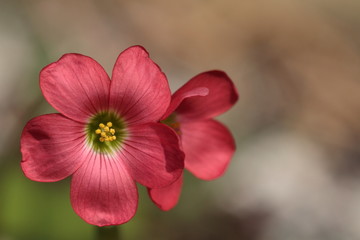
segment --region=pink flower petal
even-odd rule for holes
[[[182,87],[173,94],[172,97],[170,105],[167,110],[162,119],[166,119],[171,113],[173,113],[176,108],[181,104],[183,100],[190,97],[201,96],[205,96],[209,94],[209,92],[208,88],[202,87],[197,87],[190,89],[187,87]]]
[[[179,119],[182,121],[187,121],[203,119],[208,119],[214,117],[223,113],[233,106],[238,99],[238,94],[236,89],[233,83],[229,77],[224,72],[220,71],[209,71],[200,74],[194,77],[177,91],[183,92],[190,91],[196,88],[203,87],[208,88],[209,92],[207,95],[202,97],[200,96],[189,97],[183,100],[177,109],[175,110],[178,114]],[[174,96],[178,93],[176,92]]]
[[[197,177],[204,180],[212,180],[222,175],[226,169],[235,151],[235,142],[230,132],[225,126],[213,119],[190,123],[192,122],[181,123],[182,143],[183,149],[185,153],[185,167]]]
[[[163,188],[153,189],[148,188],[148,192],[150,197],[155,204],[162,210],[167,211],[171,209],[176,206],[180,197],[182,185],[183,183],[183,177],[182,175],[179,179],[172,184],[167,187]]]
[[[99,226],[116,225],[124,223],[130,220],[134,215],[137,209],[138,197],[136,185],[121,161],[114,159],[110,155],[93,153],[87,162],[80,167],[73,175],[71,185],[71,201],[74,211],[84,220],[90,224]]]
[[[127,49],[119,55],[113,70],[110,94],[110,107],[115,109],[125,119],[128,124],[139,124],[158,121],[165,112],[170,102],[171,94],[166,77],[157,65],[150,59],[148,54],[145,49],[139,46],[135,46]]]
[[[127,165],[133,178],[141,184],[151,188],[158,188],[168,186],[179,178],[184,168],[184,154],[179,148],[179,139],[176,133],[171,129],[163,124],[155,123],[149,123],[151,124],[146,124],[129,127],[129,136],[125,139],[124,144],[119,156]]]
[[[40,74],[40,87],[45,97],[50,104],[61,113],[72,119],[84,122],[91,116],[102,110],[106,110],[108,107],[110,81],[108,76],[104,70],[96,61],[89,57],[78,54],[66,54],[57,61],[45,67]]]
[[[85,146],[85,134],[84,125],[67,118],[60,114],[50,114],[37,117],[30,120],[24,128],[21,138],[21,145],[22,159],[21,166],[26,176],[30,179],[35,181],[48,182],[58,181],[67,177],[76,171],[84,161],[89,151]]]

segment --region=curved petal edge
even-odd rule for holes
[[[83,220],[90,224],[100,226],[119,225],[127,222],[135,215],[138,203],[138,194],[136,185],[123,163],[117,159],[105,154],[95,154],[89,157],[91,158],[73,174],[71,185],[71,203],[74,210]]]
[[[69,176],[77,170],[86,159],[89,151],[85,145],[85,134],[82,124],[67,118],[60,114],[47,114],[31,119],[26,125],[22,133],[20,142],[22,157],[21,166],[24,173],[31,180],[43,182],[52,182],[61,180]]]
[[[157,122],[165,112],[169,105],[170,104],[171,94],[167,79],[165,75],[161,70],[159,66],[151,60],[146,50],[140,46],[133,46],[123,51],[118,58],[113,69],[110,93],[110,107],[119,113],[126,121],[129,125],[136,124],[143,124],[149,122]]]
[[[215,70],[198,74],[177,91],[187,91],[201,87],[207,88],[210,92],[205,96],[196,96],[185,98],[175,110],[181,121],[188,121],[209,119],[219,115],[225,112],[235,104],[239,98],[238,93],[234,84],[225,72]]]
[[[158,123],[151,123],[147,124],[139,125],[129,127],[129,135],[126,139],[118,157],[122,159],[126,164],[133,178],[142,185],[152,188],[159,188],[168,186],[177,180],[182,173],[184,166],[184,154],[180,147],[179,138],[175,131],[165,125]]]
[[[183,174],[179,179],[170,185],[164,188],[162,188],[152,189],[148,188],[148,193],[151,199],[157,207],[164,211],[168,211],[175,207],[177,204],[180,198],[183,181]]]
[[[40,87],[45,98],[54,108],[64,115],[74,120],[85,123],[89,117],[97,113],[108,109],[109,94],[110,84],[110,80],[107,74],[101,65],[91,58],[80,54],[72,54],[64,54],[59,60],[44,67],[40,73]]]
[[[183,149],[185,153],[185,168],[195,175],[197,177],[204,180],[213,180],[223,175],[236,149],[235,142],[229,130],[224,125],[217,121],[213,119],[190,123],[181,123],[182,141]]]

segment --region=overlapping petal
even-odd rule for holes
[[[83,122],[86,122],[89,117],[103,110],[107,110],[108,107],[110,80],[104,69],[96,61],[89,57],[78,54],[66,54],[57,61],[45,67],[40,74],[40,87],[45,97],[50,104],[61,113],[72,119]]]
[[[138,125],[128,128],[129,135],[125,140],[121,150],[118,156],[125,162],[133,178],[138,182],[147,187],[154,188],[159,188],[167,186],[177,180],[180,176],[184,167],[184,153],[179,148],[179,139],[176,133],[168,127],[159,123],[150,123],[148,124]]]
[[[110,107],[115,109],[123,117],[124,117],[128,124],[140,124],[148,122],[157,122],[165,112],[170,103],[171,95],[166,77],[157,65],[150,59],[148,54],[145,49],[139,46],[135,46],[127,49],[119,55],[113,70],[110,95]]]
[[[183,149],[186,154],[185,157],[185,167],[197,177],[204,180],[212,180],[222,175],[226,169],[235,151],[235,145],[233,137],[227,128],[216,120],[209,120],[181,123],[182,143]]]
[[[167,211],[171,209],[177,204],[180,197],[182,185],[183,183],[183,175],[181,175],[181,177],[176,181],[170,185],[166,187],[163,188],[153,189],[148,188],[148,192],[150,197],[155,204],[162,210]]]
[[[184,99],[192,97],[200,96],[204,96],[208,95],[209,91],[209,89],[204,87],[197,87],[189,89],[188,87],[184,88],[182,87],[172,95],[171,103],[170,104],[166,112],[162,118],[163,119],[165,119],[174,112],[175,109],[181,104]]]
[[[130,220],[134,215],[136,211],[138,202],[138,195],[136,185],[122,162],[106,154],[94,154],[88,156],[88,161],[79,168],[73,175],[71,185],[71,201],[74,211],[83,219],[87,222],[99,226],[115,225],[124,223]]]
[[[188,121],[208,119],[219,115],[223,113],[233,106],[238,99],[238,94],[234,85],[230,78],[223,71],[209,71],[200,74],[194,77],[177,91],[174,96],[178,94],[177,92],[181,92],[192,91],[197,88],[204,87],[208,89],[209,93],[205,96],[196,96],[185,98],[175,110],[182,122],[183,121]]]
[[[37,117],[29,121],[24,128],[21,138],[21,145],[22,159],[21,166],[26,176],[30,179],[35,181],[48,182],[58,181],[67,177],[74,173],[85,160],[89,150],[85,145],[85,134],[84,125],[67,118],[60,114],[49,114]]]

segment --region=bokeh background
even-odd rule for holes
[[[237,142],[237,151],[227,172],[222,178],[210,182],[200,181],[187,173],[180,203],[170,212],[161,212],[151,203],[144,188],[139,186],[141,194],[137,215],[128,223],[120,226],[124,239],[156,239],[177,240],[183,239],[306,240],[360,240],[360,0],[187,0],[177,1],[155,0],[116,1],[0,0],[0,240],[36,240],[93,239],[94,227],[83,222],[72,210],[69,198],[69,179],[55,183],[32,182],[23,176],[20,167],[19,139],[23,127],[28,120],[38,115],[56,111],[44,100],[38,85],[38,74],[42,67],[56,60],[64,53],[75,52],[90,56],[98,61],[110,73],[118,54],[128,46],[142,44],[166,74],[174,91],[197,73],[219,68],[227,72],[239,90],[241,100],[230,111],[218,118],[230,128]]]

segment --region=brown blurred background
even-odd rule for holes
[[[227,172],[221,179],[210,182],[199,181],[187,173],[180,203],[171,212],[161,212],[151,203],[142,186],[138,214],[127,224],[120,226],[124,239],[183,239],[306,240],[360,240],[360,1],[356,0],[189,0],[177,1],[155,0],[114,1],[0,0],[0,220],[0,240],[62,239],[93,239],[94,228],[81,220],[71,209],[69,197],[69,179],[55,183],[37,183],[25,178],[20,169],[19,139],[23,126],[32,117],[54,111],[44,99],[38,85],[38,74],[42,67],[56,60],[64,53],[78,52],[96,59],[110,73],[118,54],[128,46],[142,44],[166,74],[174,91],[194,75],[207,70],[218,69],[226,71],[236,84],[240,94],[240,101],[232,110],[218,118],[232,130],[237,143],[237,152]]]

